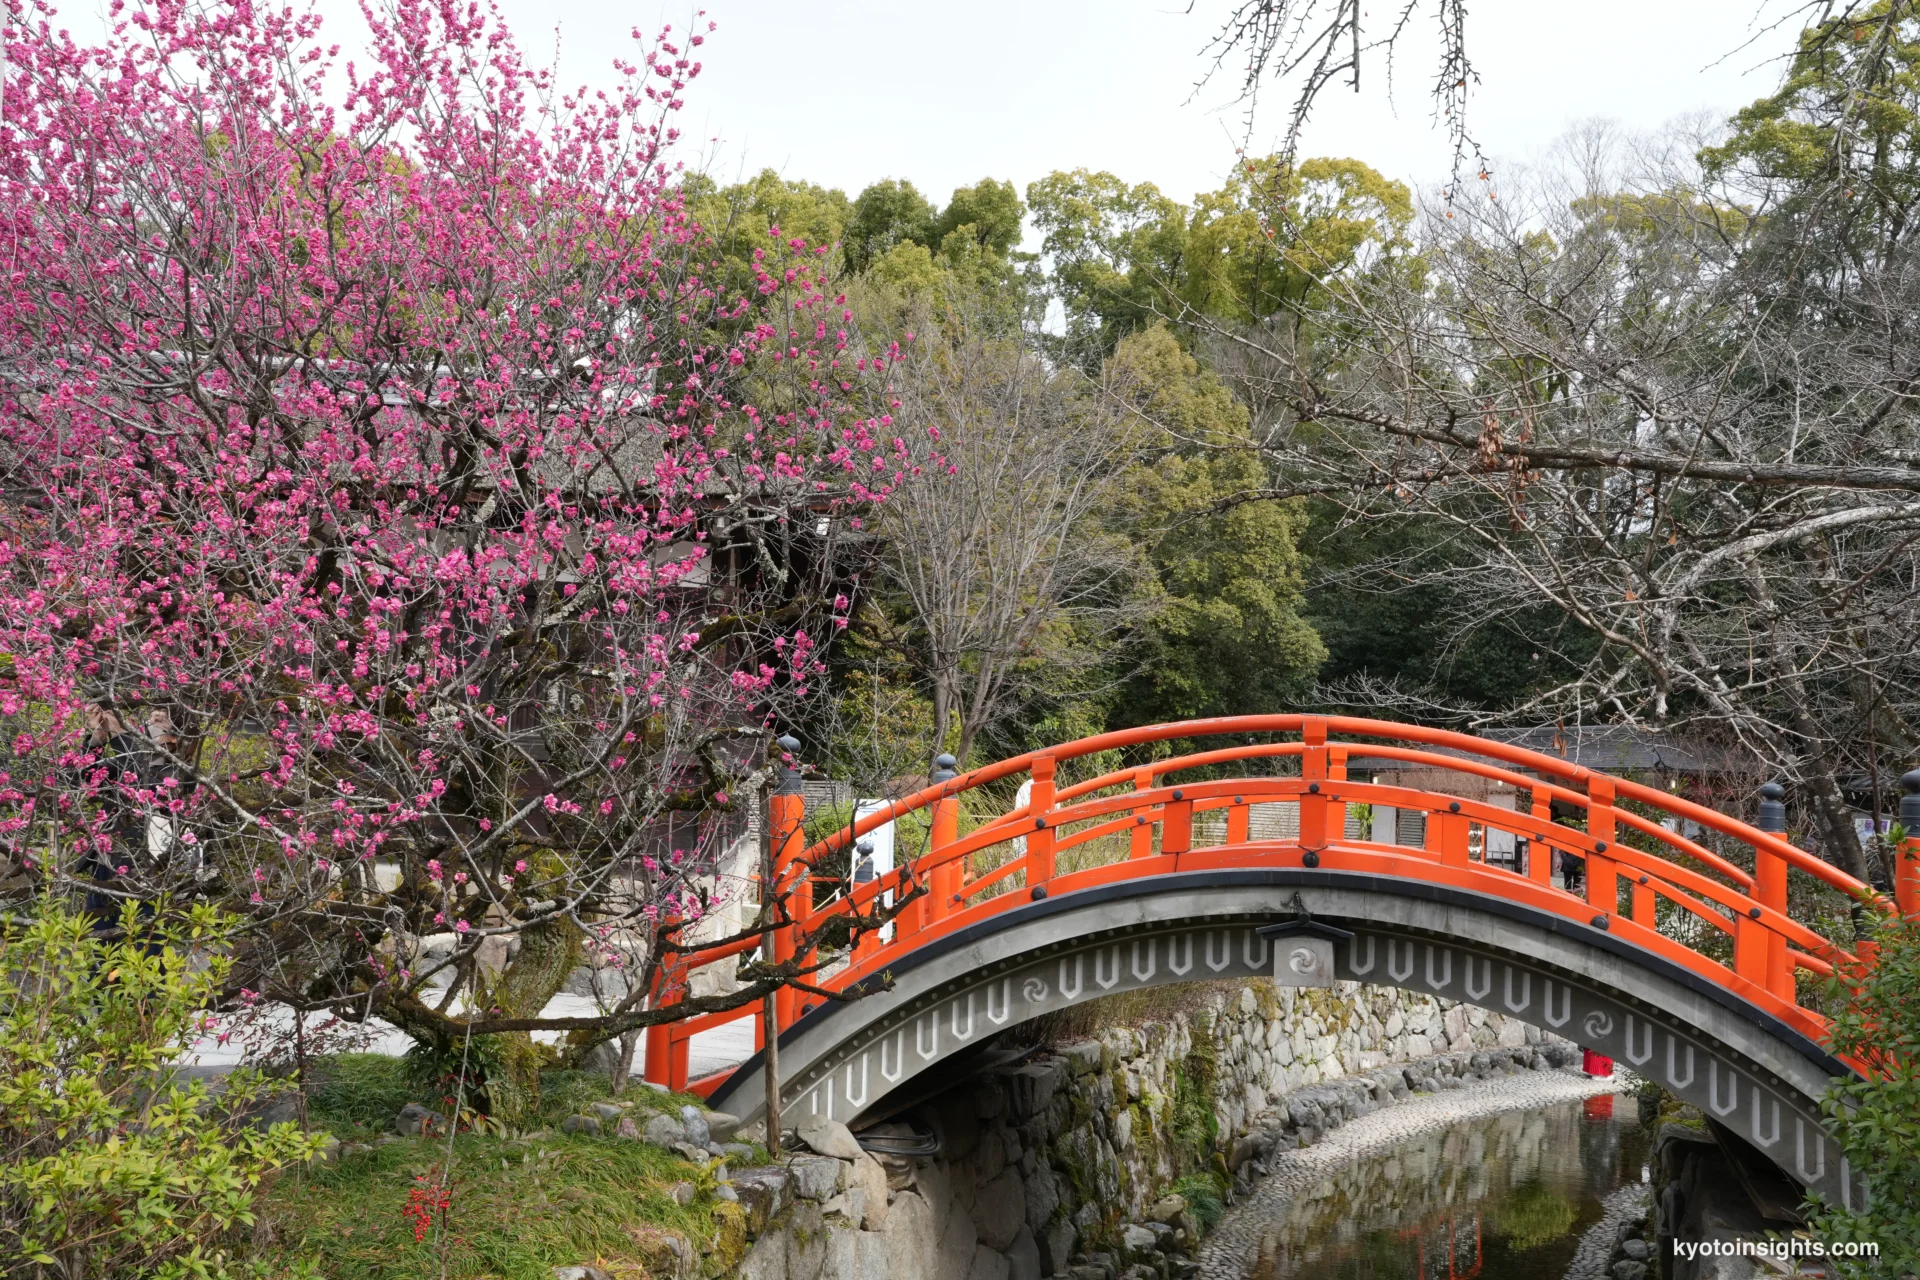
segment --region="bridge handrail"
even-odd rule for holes
[[[1298,732],[1314,721],[1332,732],[1382,740],[1412,741],[1467,751],[1587,785],[1596,776],[1612,782],[1616,796],[1648,804],[1777,856],[1798,869],[1851,896],[1873,891],[1846,873],[1781,838],[1714,810],[1664,791],[1525,748],[1447,730],[1356,717],[1291,714],[1226,717],[1108,732],[980,767],[895,800],[808,847],[799,857],[809,865],[889,822],[941,800],[1014,774],[1028,772],[1036,760],[1062,761],[1157,741],[1251,733]],[[1107,787],[1138,769],[1172,772],[1177,758],[1104,774]],[[1440,766],[1472,773],[1474,761],[1443,756],[1423,757]],[[1586,808],[1593,802],[1588,793],[1567,789],[1558,797]],[[1063,790],[1079,795],[1093,789],[1090,781]],[[1024,808],[995,821],[1004,821],[1028,815]],[[1305,743],[1272,744],[1303,750]],[[1534,780],[1521,778],[1520,785],[1531,786]]]

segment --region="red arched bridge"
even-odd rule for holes
[[[782,1091],[788,1111],[823,1111],[856,1125],[896,1112],[932,1068],[1031,1018],[1097,997],[1167,982],[1260,975],[1295,984],[1380,983],[1478,1004],[1574,1039],[1661,1083],[1746,1139],[1801,1182],[1850,1205],[1863,1193],[1822,1124],[1817,1100],[1833,1078],[1857,1069],[1822,1048],[1826,1020],[1812,1005],[1823,979],[1857,961],[1854,953],[1788,912],[1791,877],[1887,908],[1871,889],[1787,841],[1776,791],[1753,826],[1664,791],[1494,740],[1355,717],[1276,715],[1197,721],[1105,734],[952,775],[803,849],[797,774],[770,802],[778,887],[811,904],[802,883],[838,852],[886,821],[925,832],[925,852],[819,907],[773,941],[783,959],[830,914],[869,909],[881,894],[912,895],[890,930],[864,930],[821,986],[867,996],[838,1002],[788,990],[776,997]],[[753,1118],[764,1110],[763,1054],[702,1082],[687,1080],[687,1039],[745,1010],[654,1028],[647,1051],[648,1077]],[[1128,750],[1192,741],[1239,743],[1110,769]],[[1920,877],[1905,859],[1895,894],[1902,910],[1920,910]],[[733,964],[750,942],[693,954],[688,965]],[[1027,799],[1004,809],[1022,779]]]

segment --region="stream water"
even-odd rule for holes
[[[1605,1096],[1465,1120],[1357,1161],[1295,1197],[1264,1230],[1252,1280],[1558,1280],[1566,1271],[1583,1232],[1602,1216],[1602,1198],[1625,1184],[1642,1182],[1650,1135],[1631,1097]]]

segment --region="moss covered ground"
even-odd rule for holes
[[[744,1243],[744,1224],[737,1206],[714,1198],[712,1170],[657,1147],[616,1137],[561,1133],[558,1121],[610,1096],[606,1077],[586,1072],[544,1075],[538,1126],[519,1133],[463,1132],[450,1138],[391,1138],[390,1121],[413,1098],[402,1062],[368,1055],[346,1055],[323,1064],[309,1102],[309,1124],[341,1138],[341,1154],[325,1163],[281,1175],[262,1201],[255,1241],[283,1273],[339,1280],[549,1280],[555,1266],[596,1264],[622,1280],[671,1274],[675,1235],[701,1255],[709,1272],[737,1258]],[[634,1084],[620,1100],[640,1117],[690,1101]],[[696,1188],[692,1201],[682,1206],[670,1193],[682,1181]]]

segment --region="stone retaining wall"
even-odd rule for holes
[[[1467,1077],[1560,1064],[1572,1055],[1562,1041],[1545,1047],[1538,1029],[1485,1010],[1388,988],[1294,989],[1256,983],[1214,989],[1199,1009],[1137,1027],[1114,1027],[1093,1040],[1034,1052],[1015,1062],[989,1069],[919,1108],[919,1119],[939,1132],[943,1153],[931,1159],[803,1156],[786,1168],[745,1171],[735,1180],[755,1242],[739,1270],[744,1280],[1029,1280],[1055,1275],[1080,1280],[1190,1276],[1205,1196],[1248,1187],[1275,1145],[1308,1146],[1340,1122],[1415,1092],[1455,1087]],[[816,1145],[833,1146],[838,1139],[816,1124]],[[1197,1204],[1171,1193],[1182,1178],[1186,1183]]]

